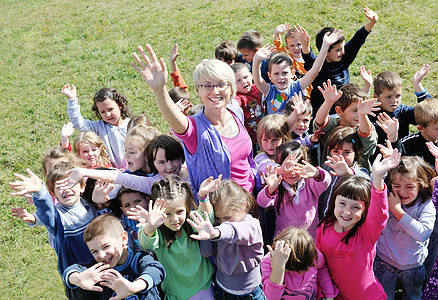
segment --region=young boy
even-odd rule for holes
[[[399,152],[403,155],[411,156],[416,155],[421,157],[432,166],[435,167],[435,158],[428,149],[426,142],[431,142],[438,146],[438,101],[435,99],[429,98],[416,105],[414,112],[419,132],[407,136],[399,141]]]
[[[330,79],[333,85],[335,85],[339,88],[350,82],[350,78],[348,68],[355,58],[358,52],[375,24],[378,20],[378,15],[367,7],[364,8],[366,17],[370,20],[363,27],[356,32],[352,39],[345,43],[345,39],[343,36],[330,47],[321,70],[313,82],[313,87],[322,86],[324,82]],[[309,71],[316,61],[316,57],[311,50],[308,39],[302,41],[302,55],[305,62],[305,69]],[[319,90],[314,88],[310,97],[314,113],[316,113],[324,101],[324,97]],[[332,32],[334,29],[330,27],[325,27],[316,36],[316,48],[320,51],[324,35],[328,32]],[[297,27],[300,28],[299,24]]]
[[[145,252],[135,250],[127,246],[128,242],[128,234],[123,228],[118,218],[112,215],[107,214],[98,217],[91,222],[84,233],[84,240],[95,260],[88,268],[79,264],[72,265],[65,270],[63,276],[64,281],[72,289],[79,287],[85,290],[96,291],[100,293],[101,299],[108,299],[112,297],[131,299],[160,299],[156,286],[164,280],[165,276],[165,272],[164,267],[149,254]]]
[[[245,126],[251,138],[253,145],[253,152],[256,154],[255,148],[257,144],[257,136],[256,138],[257,125],[265,114],[264,108],[261,102],[261,94],[256,86],[253,82],[253,77],[248,68],[242,63],[236,63],[230,66],[233,69],[236,80],[236,85],[237,89],[236,96],[233,98],[238,102],[244,113],[244,120]]]
[[[244,32],[237,44],[237,49],[240,53],[239,57],[239,61],[245,64],[249,68],[250,72],[254,74],[253,64],[253,60],[254,56],[259,49],[263,47],[263,39],[262,35],[258,32],[254,30],[249,30]],[[268,59],[263,60],[258,68],[259,68],[263,78],[266,82],[270,82],[268,75]]]
[[[68,266],[77,263],[85,263],[91,260],[92,256],[89,251],[83,239],[83,234],[86,227],[95,218],[95,211],[92,205],[82,198],[80,194],[84,191],[85,185],[83,179],[71,188],[62,190],[55,186],[57,181],[66,177],[65,173],[74,167],[71,163],[63,162],[59,162],[50,170],[47,179],[47,189],[43,184],[40,178],[27,168],[27,172],[30,177],[26,177],[22,175],[15,175],[22,181],[17,181],[10,183],[10,187],[18,192],[10,194],[17,196],[31,194],[36,208],[36,214],[39,219],[53,236],[54,240],[54,248],[58,257],[58,269],[61,275]],[[77,299],[83,297],[90,299],[99,299],[95,292],[82,291],[80,295],[65,285],[66,296],[70,299]],[[52,199],[52,195],[60,202],[55,205]]]
[[[377,135],[373,125],[368,118],[368,114],[373,115],[380,104],[376,99],[371,99],[367,100],[368,95],[356,84],[350,84],[344,85],[339,92],[333,84],[329,80],[326,85],[324,82],[324,89],[318,87],[323,95],[325,100],[316,115],[314,122],[314,129],[320,129],[325,133],[321,138],[322,155],[320,157],[320,165],[322,166],[329,152],[326,146],[326,140],[330,133],[338,126],[348,126],[356,128],[363,148],[363,156],[357,159],[360,165],[370,171],[371,166],[369,160],[370,155],[373,154],[377,146]],[[338,117],[329,116],[329,112],[333,104]]]
[[[279,113],[283,111],[286,103],[295,93],[298,94],[308,87],[317,75],[321,67],[330,46],[340,38],[341,34],[339,30],[332,33],[325,35],[320,53],[313,66],[304,77],[296,81],[293,80],[294,72],[292,68],[292,60],[286,53],[278,52],[270,57],[276,47],[267,45],[258,50],[254,57],[254,68],[253,72],[255,84],[263,95],[263,100],[266,104],[267,114]],[[261,76],[259,67],[261,60],[269,58],[268,66],[269,70],[268,75],[272,83],[267,83]],[[300,31],[300,40],[308,36],[306,31]]]
[[[237,49],[235,45],[232,41],[227,40],[222,42],[221,42],[217,48],[215,50],[215,58],[223,61],[229,65],[231,66],[233,64],[239,61],[239,54]]]

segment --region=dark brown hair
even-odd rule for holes
[[[146,155],[148,164],[151,172],[156,172],[157,170],[154,163],[158,149],[160,148],[164,149],[165,153],[165,157],[167,161],[171,160],[180,159],[183,164],[185,161],[184,150],[180,142],[174,137],[166,134],[162,134],[152,140],[149,144],[146,149]]]
[[[106,99],[110,99],[115,101],[120,108],[121,112],[121,118],[124,119],[130,117],[131,115],[129,107],[127,98],[115,89],[109,88],[101,88],[95,95],[93,101],[92,111],[94,111],[99,119],[102,119],[96,103],[105,101]]]
[[[215,52],[215,58],[223,61],[227,63],[228,63],[232,61],[237,62],[239,58],[239,54],[237,49],[235,45],[232,41],[227,40],[222,42],[216,47]]]
[[[337,126],[330,134],[327,139],[327,147],[329,151],[336,148],[340,147],[343,143],[347,142],[353,144],[353,149],[355,153],[355,162],[361,157],[362,149],[362,144],[359,138],[357,131],[353,127],[347,126]]]
[[[241,37],[237,43],[237,48],[240,52],[241,49],[246,49],[256,51],[262,47],[263,47],[263,39],[262,35],[258,32],[254,30],[249,30],[245,32],[244,32]]]
[[[360,99],[364,99],[362,100],[368,99],[368,95],[357,85],[352,83],[348,83],[340,88],[340,91],[342,91],[342,94],[340,98],[335,102],[334,107],[339,106],[343,112],[344,111],[354,102],[356,102]]]
[[[320,51],[322,46],[324,37],[327,32],[333,33],[334,30],[336,30],[332,27],[326,27],[322,29],[316,34],[316,46],[318,50],[319,51]],[[336,42],[329,46],[329,47],[328,51],[332,50],[336,45],[344,41],[345,39],[345,38],[342,34],[341,36]]]

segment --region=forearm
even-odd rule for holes
[[[182,134],[187,130],[188,126],[188,121],[186,116],[181,112],[173,101],[170,97],[165,86],[163,88],[158,90],[154,90],[154,92],[159,110],[170,126],[175,133]]]
[[[325,101],[318,110],[315,117],[315,122],[318,127],[321,127],[327,123],[329,118],[329,112],[332,106],[332,104]]]
[[[269,86],[262,77],[261,74],[260,68],[261,60],[257,58],[255,58],[253,62],[253,66],[252,69],[254,82],[259,90],[263,95],[267,95],[269,91]]]
[[[135,280],[134,282],[130,282],[128,285],[129,295],[133,295],[145,290],[149,287],[148,286],[147,282],[140,278],[140,279]]]
[[[109,183],[113,183],[115,179],[117,170],[100,170],[84,168],[79,168],[79,171],[82,176],[82,177],[86,177],[98,180],[104,181]]]
[[[371,32],[371,31],[373,27],[376,23],[375,21],[371,20],[369,20],[364,26],[364,27],[367,32]]]
[[[361,133],[366,134],[370,133],[372,131],[373,127],[373,126],[369,119],[367,115],[366,114],[364,115],[359,115],[359,129]]]
[[[327,52],[329,47],[327,44],[323,44],[321,49],[316,59],[311,68],[300,81],[301,86],[303,90],[307,88],[314,80],[320,71],[325,60]]]
[[[269,278],[271,282],[281,285],[282,285],[284,281],[285,267],[284,265],[280,266],[278,266],[274,263],[272,263],[272,270],[271,274]]]

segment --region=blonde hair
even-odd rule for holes
[[[206,59],[196,66],[193,76],[193,81],[196,88],[200,85],[200,81],[205,79],[214,81],[218,80],[226,82],[230,85],[232,92],[230,99],[230,101],[233,99],[237,90],[236,85],[234,72],[229,65],[222,61],[217,59],[212,59],[206,60]]]
[[[218,206],[223,209],[237,211],[241,211],[244,206],[243,203],[246,201],[245,212],[256,216],[256,202],[253,196],[245,189],[230,179],[226,180],[222,180],[217,190],[210,194],[210,201],[216,210]]]
[[[125,138],[125,142],[128,141],[138,146],[144,154],[146,157],[146,155],[145,151],[150,142],[162,133],[156,128],[152,126],[142,125],[138,125],[134,127],[133,127],[127,134]]]
[[[139,125],[152,126],[153,126],[149,119],[144,115],[139,115],[130,119],[127,126],[127,132],[129,133],[130,130],[135,127]]]
[[[55,146],[46,150],[41,156],[42,168],[44,177],[48,177],[47,176],[50,170],[48,168],[48,162],[52,160],[59,160],[63,159],[63,161],[71,162],[72,164],[77,165],[78,163],[78,158],[71,152],[66,148],[59,146]]]
[[[286,122],[286,117],[282,114],[272,114],[264,116],[257,126],[257,130],[256,135],[259,146],[261,147],[261,141],[264,136],[271,137],[282,138],[282,143],[286,142],[290,140],[290,133],[288,125]],[[261,148],[264,153],[265,151]]]
[[[80,150],[81,145],[86,144],[92,144],[96,146],[99,150],[100,154],[98,158],[97,163],[99,166],[106,166],[111,165],[111,164],[105,144],[97,134],[91,131],[83,131],[78,134],[75,139],[74,144],[74,149],[77,155],[79,156]]]
[[[419,103],[415,106],[414,112],[416,123],[424,128],[425,128],[431,124],[438,122],[438,103],[437,99],[429,98]]]

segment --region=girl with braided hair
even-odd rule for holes
[[[77,98],[76,87],[72,84],[66,84],[60,92],[68,97],[68,103],[67,110],[70,120],[75,128],[81,131],[93,131],[103,140],[108,150],[110,160],[113,165],[120,169],[124,168],[123,160],[124,152],[124,141],[127,131],[127,126],[130,119],[130,113],[127,98],[115,89],[107,88],[100,89],[95,95],[93,101],[94,103],[92,109],[100,120],[98,121],[93,121],[83,118],[80,111],[80,106]]]

